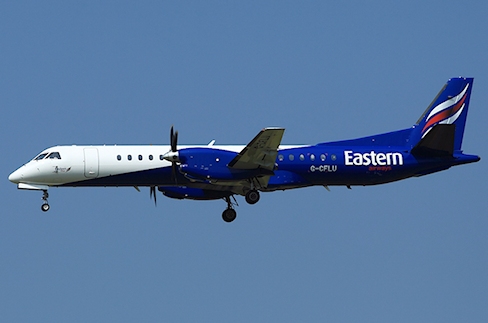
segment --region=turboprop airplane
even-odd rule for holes
[[[473,78],[450,78],[414,126],[406,129],[350,140],[297,146],[281,145],[284,128],[264,128],[245,146],[230,146],[214,145],[215,140],[205,146],[177,146],[178,133],[170,129],[170,145],[162,146],[57,146],[46,149],[29,162],[10,174],[9,180],[22,189],[43,191],[42,211],[49,211],[48,192],[49,187],[136,187],[149,187],[150,196],[156,204],[156,190],[168,197],[179,199],[207,200],[222,199],[226,201],[227,207],[222,214],[223,221],[232,222],[236,217],[236,195],[244,196],[247,203],[254,204],[260,200],[260,193],[319,185],[327,188],[331,186],[377,185],[446,170],[450,167],[480,161],[480,156],[463,154],[461,148],[473,82]]]

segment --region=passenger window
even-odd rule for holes
[[[164,156],[162,155],[160,155],[159,158],[161,161],[164,160]]]
[[[294,155],[292,154],[289,155],[289,160],[292,161],[294,160]]]
[[[153,155],[149,155],[149,160],[153,160]]]
[[[117,160],[120,161],[121,159],[121,155],[117,155]]]
[[[315,160],[315,155],[313,154],[310,155],[310,160],[313,161]]]
[[[143,158],[142,155],[139,155],[138,158],[141,162]]]
[[[301,161],[304,161],[305,157],[303,154],[302,155],[301,153],[299,157]]]
[[[127,157],[130,162],[132,160],[132,156],[130,155],[127,156]]]
[[[325,161],[326,159],[326,155],[325,154],[321,154],[320,159],[321,157],[321,161]]]
[[[284,156],[280,154],[278,157],[278,159],[280,162],[284,160]]]
[[[50,159],[61,159],[60,154],[57,152],[53,152],[49,154],[47,158]]]

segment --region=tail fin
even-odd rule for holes
[[[414,146],[411,152],[419,154],[450,155],[457,151],[461,152],[461,147],[468,110],[470,98],[473,82],[473,78],[464,78],[460,77],[450,79],[442,89],[423,114],[418,121],[412,134],[411,141]]]

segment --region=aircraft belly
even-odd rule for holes
[[[171,185],[173,182],[171,178],[171,168],[165,167],[160,168],[148,169],[138,171],[134,171],[119,173],[104,175],[97,178],[80,180],[64,184],[63,186],[142,186],[165,185]]]

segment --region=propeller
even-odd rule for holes
[[[171,148],[172,149],[162,156],[163,158],[171,162],[171,179],[176,183],[178,183],[176,179],[176,175],[178,164],[177,164],[180,160],[178,153],[178,147],[177,149],[178,141],[178,131],[174,131],[173,125],[171,126],[171,130],[169,134],[169,139]],[[150,198],[154,200],[154,205],[158,206],[157,205],[156,194],[156,186],[152,185],[149,190],[149,194]]]
[[[172,163],[172,177],[173,181],[177,184],[177,177],[176,179],[177,169],[179,160],[179,156],[177,148],[178,132],[174,131],[174,127],[172,125],[170,132],[170,145],[171,149],[165,154],[163,156],[164,159]],[[150,186],[150,198],[154,200],[155,205],[157,206],[157,197],[156,186],[152,185],[154,186]]]
[[[170,142],[171,150],[164,155],[163,158],[171,162],[172,164],[172,178],[175,183],[177,183],[177,164],[179,161],[179,156],[177,148],[178,135],[178,131],[174,131],[174,129],[172,125],[170,132]]]

